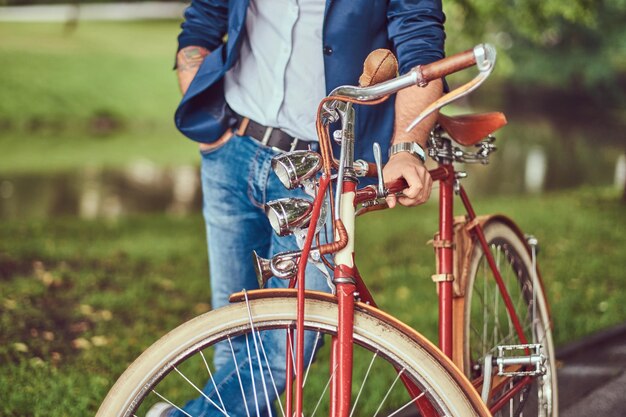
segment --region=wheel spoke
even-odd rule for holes
[[[310,417],[314,417],[315,414],[330,384],[330,383],[334,378],[338,367],[336,363],[333,371],[325,385],[325,386],[319,398],[313,411]]]
[[[295,363],[296,363],[294,351],[293,346],[292,332],[291,329],[287,329],[288,346],[289,354],[291,355],[292,359],[292,364],[294,379],[296,376],[296,370]]]
[[[499,304],[500,294],[498,290],[498,286],[495,280],[495,275],[494,277],[494,294],[493,292],[494,300],[494,325],[492,337],[493,337],[493,342],[497,345],[498,336],[500,328],[500,317]],[[496,253],[495,259],[496,269],[498,272],[502,270],[501,266],[501,253],[497,246],[492,245],[492,252],[495,251]]]
[[[244,293],[248,315],[251,328],[256,355],[260,373],[265,398],[266,402],[266,407],[270,417],[272,417],[271,407],[265,379],[261,360],[257,341],[255,335],[255,329],[250,306],[247,294],[244,290]],[[248,340],[246,334],[246,341]],[[256,390],[255,392],[255,399],[256,397]]]
[[[489,345],[487,344],[488,330],[488,326],[489,318],[487,308],[487,302],[485,301],[483,304],[483,321],[482,344],[482,349],[481,349],[483,358],[486,354],[485,348]],[[487,282],[488,278],[487,273],[487,269],[484,262],[482,266],[483,272],[483,289],[484,299],[488,300],[488,284]]]
[[[487,353],[493,353],[497,351],[497,346],[501,345],[510,344],[516,344],[519,342],[518,341],[514,339],[517,335],[516,333],[513,333],[508,336],[498,340],[495,345],[488,350],[485,355],[478,359],[479,361],[483,360]],[[523,328],[523,330],[527,330],[531,328],[531,324],[526,324]],[[507,342],[512,342],[510,343]]]
[[[531,264],[532,294],[532,316],[533,329],[532,333],[533,339],[533,343],[536,343],[536,333],[537,333],[535,325],[538,323],[537,320],[536,308],[538,285],[537,269],[536,258],[536,248],[534,244],[531,245]]]
[[[273,373],[271,369],[260,333],[257,330],[257,336],[265,362],[272,384],[282,416],[285,417],[285,412],[281,401],[280,400],[280,395],[274,379]]]
[[[252,385],[252,391],[254,398],[256,413],[256,417],[260,417],[260,412],[257,393],[256,388],[256,384],[254,374],[254,370],[249,343],[248,335],[246,332],[245,336],[246,342],[246,346],[248,361],[250,372],[250,378]]]
[[[392,417],[400,412],[410,405],[412,404],[426,394],[426,390],[419,395],[417,397],[413,398],[408,402],[394,412],[388,416],[386,417]]]
[[[303,389],[306,385],[307,377],[308,377],[310,368],[312,364],[313,360],[315,356],[315,350],[317,346],[321,334],[319,330],[316,334],[316,336],[315,340],[313,344],[313,350],[309,359],[307,367],[303,381]]]
[[[350,417],[354,416],[353,415],[359,400],[363,389],[366,383],[373,364],[379,352],[375,352],[369,365],[367,369],[366,373],[362,382],[356,398],[354,402],[353,407],[350,414]]]
[[[221,406],[225,413],[227,413],[227,411],[219,392],[219,391],[215,382],[211,371],[207,361],[202,351],[200,349],[199,352],[201,356],[209,375],[219,401]]]
[[[209,403],[215,407],[223,414],[227,416],[228,416],[223,409],[222,409],[208,396],[198,387],[192,382],[175,366],[172,368],[191,386],[203,396]]]
[[[247,417],[250,417],[250,414],[245,396],[245,394],[241,377],[239,369],[239,367],[234,350],[231,339],[229,336],[227,339],[230,345],[232,358],[234,363],[237,376],[240,388],[242,399],[246,412]]]
[[[404,368],[398,372],[393,382],[387,391],[385,395],[375,413],[373,417],[376,417],[382,408],[397,382],[398,381],[405,370]]]
[[[169,404],[176,409],[184,414],[189,417],[194,417],[192,416],[182,409],[180,408],[168,399],[160,394],[155,390],[153,390],[151,391],[161,399]]]

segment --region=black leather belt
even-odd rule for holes
[[[264,145],[281,151],[288,152],[296,150],[305,150],[315,148],[318,143],[298,139],[278,128],[266,127],[248,118],[237,115],[238,121],[236,131],[239,136],[249,136],[259,141]]]

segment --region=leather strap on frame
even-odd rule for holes
[[[431,276],[431,279],[436,283],[443,282],[447,282],[454,281],[454,275],[452,274],[435,274]]]
[[[474,228],[479,224],[483,225],[486,220],[488,220],[484,218],[490,216],[480,216],[471,221],[467,221],[466,219],[466,223],[465,227],[468,231]]]
[[[474,244],[472,237],[469,231],[471,229],[470,224],[474,226],[479,223],[469,223],[466,216],[457,216],[454,220],[454,239],[452,242],[440,239],[439,234],[435,234],[434,239],[428,243],[432,243],[438,258],[438,248],[453,248],[453,271],[452,275],[453,279],[445,279],[433,276],[433,281],[437,282],[446,281],[453,281],[453,293],[454,297],[464,297],[466,286]]]
[[[455,246],[454,242],[447,240],[439,239],[437,234],[436,237],[433,239],[427,242],[428,244],[432,244],[434,249],[441,248],[455,248]]]

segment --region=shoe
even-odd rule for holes
[[[176,409],[169,404],[165,402],[158,402],[151,407],[148,411],[145,417],[169,417],[171,413]]]

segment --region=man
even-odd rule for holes
[[[276,238],[261,208],[267,202],[278,198],[298,196],[284,188],[270,171],[270,159],[279,152],[316,147],[315,115],[319,101],[338,85],[357,84],[365,57],[374,49],[389,48],[398,56],[400,74],[416,66],[443,58],[443,15],[440,0],[230,0],[194,0],[186,12],[179,40],[177,71],[180,87],[184,95],[175,115],[176,126],[188,137],[200,143],[205,220],[208,238],[213,309],[226,305],[230,293],[257,287],[252,263],[248,261],[253,250],[265,258],[286,250],[297,250],[294,238]],[[356,157],[372,161],[372,143],[379,140],[383,150],[389,150],[391,143],[415,142],[424,147],[432,121],[407,134],[405,128],[421,110],[441,95],[442,82],[432,82],[427,88],[408,88],[380,106],[357,109]],[[409,185],[398,203],[409,206],[421,204],[429,198],[432,181],[419,155],[420,147],[411,146],[394,151],[384,169],[386,181],[403,177]],[[213,362],[218,371],[232,366],[230,346],[219,345]],[[203,398],[189,402],[186,409],[202,415],[219,415]],[[307,287],[327,291],[325,279],[313,268],[307,268]],[[165,405],[148,415],[179,415]],[[285,281],[272,279],[269,286],[285,286]],[[311,354],[314,342],[308,339],[304,350]],[[284,335],[273,342],[284,349]],[[395,207],[396,197],[390,195],[387,202]],[[246,413],[242,406],[238,411],[229,410],[229,414]],[[211,386],[204,389],[210,397]]]

